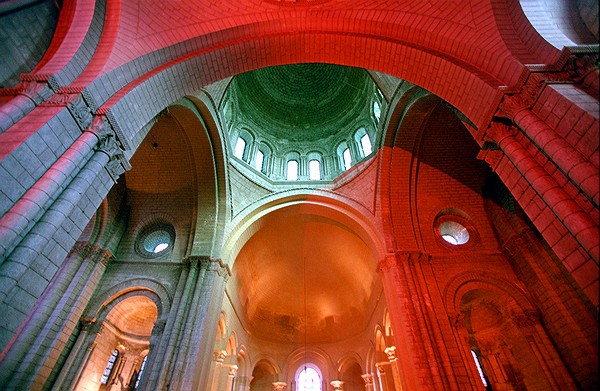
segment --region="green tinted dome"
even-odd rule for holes
[[[271,137],[292,142],[313,142],[338,133],[349,125],[366,106],[366,100],[369,96],[368,92],[372,90],[373,81],[364,69],[317,63],[309,63],[265,68],[235,76],[232,86],[237,92],[238,113],[245,122],[256,125],[256,129],[261,129]]]

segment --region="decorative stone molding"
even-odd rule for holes
[[[372,386],[373,382],[373,375],[371,374],[363,374],[361,376],[365,383],[365,385],[367,389],[371,386]]]
[[[86,130],[91,132],[97,136],[99,140],[95,150],[105,153],[109,157],[109,161],[106,166],[107,171],[111,175],[112,179],[116,182],[119,176],[131,169],[131,166],[124,154],[124,147],[106,118],[103,116],[94,116],[89,126]]]
[[[83,259],[89,259],[98,263],[102,263],[106,267],[114,258],[113,254],[108,250],[104,249],[100,247],[87,242],[78,241],[74,245],[70,251],[69,255],[75,255],[75,254]]]
[[[335,391],[343,391],[343,386],[344,382],[339,380],[334,380],[330,382],[331,385]]]
[[[21,87],[18,92],[18,94],[23,95],[30,99],[36,106],[42,104],[51,97],[52,97],[54,93],[47,83],[34,81],[21,82]]]
[[[209,261],[210,262],[207,269],[209,271],[213,271],[217,273],[217,275],[224,278],[225,282],[227,282],[227,281],[231,275],[231,271],[228,265],[224,263],[221,259],[216,259],[210,258]]]
[[[67,101],[67,108],[75,120],[82,131],[88,128],[92,122],[94,116],[91,109],[84,100],[81,94],[75,95],[62,95],[70,98],[70,101]],[[59,96],[63,94],[57,94]]]
[[[391,347],[387,347],[384,351],[387,356],[389,361],[391,362],[396,360],[397,359],[396,354],[396,347],[394,346],[389,346]]]
[[[541,315],[539,311],[532,309],[528,310],[521,312],[511,314],[511,318],[515,324],[519,327],[523,327],[524,328],[528,327],[532,327],[540,323]]]
[[[213,352],[213,361],[222,364],[227,355],[227,352],[224,350],[216,350],[214,351]]]
[[[152,334],[157,335],[162,335],[163,331],[164,332],[166,325],[166,320],[159,320],[155,321],[152,332]]]
[[[91,334],[98,334],[100,333],[102,329],[102,325],[101,323],[96,321],[96,319],[88,318],[81,318],[80,320],[81,330],[86,333]]]
[[[283,391],[287,387],[287,383],[278,381],[272,383],[273,389],[275,391]]]

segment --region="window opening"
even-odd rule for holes
[[[306,367],[299,373],[297,381],[299,391],[321,391],[321,378],[319,373],[314,368],[310,367]]]
[[[111,354],[100,381],[102,385],[103,384],[107,384],[119,354],[119,352],[116,348]]]
[[[482,382],[485,388],[488,389],[489,385],[485,373],[481,364],[480,359],[476,352],[474,350],[470,350],[474,361],[476,365],[476,367]]]
[[[379,121],[381,114],[381,107],[379,103],[380,102],[374,101],[373,104],[373,112],[375,116],[377,121]]]
[[[467,228],[457,222],[453,221],[447,221],[442,223],[441,223],[439,228],[442,239],[451,244],[455,245],[459,245],[464,244],[468,242],[470,237]]]
[[[309,179],[312,180],[320,180],[321,178],[320,166],[320,162],[317,160],[311,160],[309,163]]]
[[[369,156],[372,152],[372,146],[371,141],[369,135],[365,133],[361,138],[360,141],[364,156]]]
[[[256,170],[262,172],[263,168],[264,154],[259,150],[256,155],[255,166]]]
[[[244,154],[246,145],[246,141],[243,138],[239,137],[238,137],[235,148],[235,152],[234,154],[237,158],[242,159],[243,159]]]
[[[142,361],[139,371],[137,375],[134,387],[134,389],[137,389],[141,378],[146,364],[147,358],[148,356],[146,355]]]
[[[286,175],[287,180],[294,181],[298,179],[298,162],[295,160],[289,160],[287,164],[287,177]]]
[[[347,148],[343,151],[343,155],[344,170],[349,170],[347,169],[351,168],[351,157],[350,150],[351,149]]]

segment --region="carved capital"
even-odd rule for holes
[[[272,383],[273,389],[275,391],[283,391],[287,387],[287,383],[278,381]]]
[[[505,95],[500,103],[498,112],[496,116],[508,118],[513,120],[518,112],[532,108],[539,96],[545,83],[545,82],[541,74],[532,73],[527,79],[520,92],[512,95]]]
[[[373,384],[373,375],[371,374],[364,374],[362,375],[361,376],[364,381],[367,387]]]
[[[94,117],[92,110],[89,106],[84,100],[82,94],[72,95],[65,95],[64,96],[70,97],[70,101],[71,102],[67,101],[67,107],[72,116],[82,131],[85,131],[90,125]],[[61,93],[56,95],[62,95]]]
[[[518,327],[522,327],[524,328],[528,327],[532,327],[540,323],[540,315],[539,311],[531,309],[532,310],[525,310],[522,312],[511,314],[511,318]]]
[[[229,266],[226,264],[220,259],[215,259],[211,258],[209,259],[209,263],[207,266],[207,270],[216,272],[218,276],[222,277],[225,281],[226,283],[230,276],[231,276],[231,272]]]
[[[398,262],[403,262],[407,263],[411,266],[422,264],[430,264],[430,259],[431,257],[427,254],[417,250],[412,251],[400,251],[396,252],[396,255]]]
[[[502,122],[492,121],[486,131],[484,139],[492,142],[499,146],[504,139],[508,137],[513,136],[517,133],[517,129]],[[489,149],[494,149],[493,147]]]
[[[89,242],[88,242],[79,241],[74,244],[69,253],[69,257],[74,256],[76,256],[82,259],[86,258],[89,256],[92,246]]]
[[[377,267],[378,272],[382,272],[383,273],[388,272],[392,269],[397,269],[398,267],[398,263],[396,258],[396,254],[387,254],[384,259],[380,260]]]
[[[340,380],[334,380],[330,382],[331,385],[335,391],[343,391],[343,386],[344,382]]]
[[[215,361],[222,364],[227,355],[227,352],[224,350],[217,350],[213,351],[213,361]]]
[[[102,327],[101,323],[96,321],[96,319],[88,318],[81,318],[80,320],[81,330],[86,333],[91,334],[97,334],[101,332]]]
[[[571,55],[568,59],[564,67],[564,71],[569,77],[570,81],[577,83],[581,82],[589,73],[595,70],[598,70],[598,53],[596,52],[594,53],[587,53],[579,55]]]
[[[384,351],[386,354],[390,362],[394,361],[397,359],[396,354],[396,348],[395,346],[391,346],[387,348]]]

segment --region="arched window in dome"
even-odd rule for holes
[[[373,113],[376,119],[376,121],[379,121],[381,116],[381,107],[378,101],[374,101],[373,104]]]
[[[242,137],[238,137],[236,143],[235,147],[234,156],[235,156],[241,160],[243,160],[244,155],[246,147],[246,142]]]
[[[371,154],[372,152],[372,143],[369,135],[365,128],[361,127],[356,132],[354,138],[356,142],[359,146],[359,150],[363,158]]]
[[[322,378],[320,372],[317,367],[311,364],[307,364],[302,367],[296,374],[296,389],[299,391],[322,391]]]
[[[342,154],[344,170],[346,170],[350,169],[352,164],[351,155],[349,147],[348,147],[343,150]]]
[[[309,161],[309,179],[312,180],[321,180],[321,172],[320,161],[315,159]]]
[[[255,167],[257,171],[263,172],[264,154],[261,150],[258,150],[256,154],[255,163]]]
[[[286,178],[287,180],[292,181],[298,180],[298,161],[296,160],[289,160],[287,163],[287,167]]]
[[[109,379],[114,376],[110,376],[113,375],[113,370],[117,361],[119,357],[119,351],[116,349],[114,349],[110,356],[100,381],[101,384],[108,384],[109,380]]]

